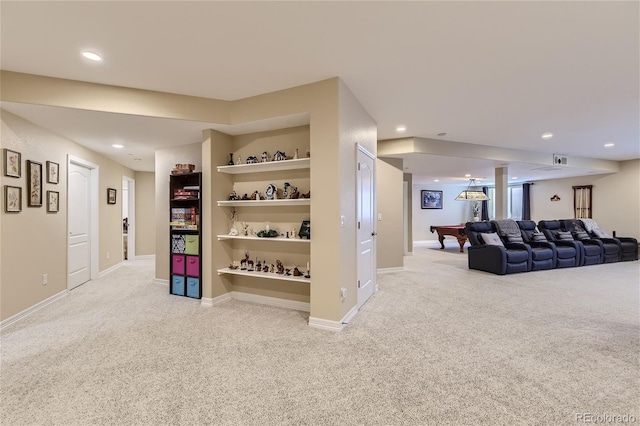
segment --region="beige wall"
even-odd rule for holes
[[[377,269],[403,267],[403,244],[404,240],[403,177],[402,160],[388,159],[384,160],[378,159],[376,163],[377,214],[382,219],[377,221]]]
[[[151,172],[143,172],[135,171],[135,193],[136,197],[135,204],[135,212],[136,216],[135,227],[135,252],[136,256],[151,255],[155,254],[156,247],[155,244],[156,239],[155,208],[155,173]]]
[[[573,193],[572,186],[585,185],[593,185],[593,217],[601,228],[611,233],[614,229],[618,236],[629,236],[640,239],[640,160],[628,160],[620,163],[621,169],[618,173],[603,175],[590,175],[582,177],[550,180],[538,181],[531,187],[531,213],[534,221],[573,218]],[[560,201],[550,201],[551,196],[558,194]]]
[[[122,191],[117,191],[117,205],[107,205],[106,200],[106,188],[121,188],[122,176],[134,177],[133,171],[96,153],[38,127],[6,111],[2,111],[2,123],[1,146],[22,153],[22,177],[18,179],[2,176],[2,184],[23,187],[23,205],[21,213],[6,214],[2,207],[1,238],[1,318],[6,319],[66,289],[67,217],[67,156],[72,155],[99,165],[99,271],[106,270],[122,261],[122,198]],[[57,162],[60,167],[59,184],[49,184],[43,178],[43,202],[46,198],[46,191],[58,191],[60,195],[60,212],[47,214],[46,207],[26,207],[26,160],[41,162],[46,171],[46,161]],[[42,286],[42,274],[48,274],[48,285]]]
[[[170,219],[169,200],[169,178],[172,170],[176,164],[194,164],[196,173],[202,171],[202,143],[198,143],[167,149],[156,149],[155,160],[155,251],[156,256],[155,275],[156,279],[169,280],[170,257],[169,224]],[[201,188],[203,192],[209,190],[206,188]]]
[[[412,255],[413,249],[413,243],[414,239],[413,234],[413,205],[415,201],[413,197],[413,175],[409,173],[403,173],[403,179],[406,183],[408,188],[407,193],[407,229],[407,238],[405,242],[405,252],[410,255]]]
[[[451,185],[435,183],[415,183],[418,178],[414,177],[412,210],[413,216],[413,237],[414,243],[421,241],[438,239],[437,233],[430,233],[430,226],[453,225],[463,224],[472,219],[472,203],[464,201],[456,201],[455,198],[466,186]],[[439,190],[443,191],[443,209],[421,209],[421,190]],[[446,237],[447,240],[457,241],[452,237]]]

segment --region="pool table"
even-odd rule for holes
[[[431,233],[437,230],[439,241],[441,245],[441,249],[445,248],[443,241],[444,241],[445,235],[450,235],[456,237],[460,246],[460,252],[464,252],[463,248],[466,241],[467,241],[467,237],[465,233],[465,225],[447,225],[445,226],[431,226],[430,229]]]

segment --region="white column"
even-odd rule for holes
[[[506,219],[508,218],[508,167],[500,167],[495,169],[495,216],[497,220]]]

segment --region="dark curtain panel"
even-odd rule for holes
[[[482,201],[481,212],[481,220],[484,221],[489,220],[488,209],[488,201]],[[483,192],[488,195],[488,187],[483,187]]]
[[[530,193],[530,189],[531,183],[523,183],[522,208],[522,220],[531,220],[531,212]]]

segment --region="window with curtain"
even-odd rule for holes
[[[592,185],[585,185],[583,186],[573,186],[574,198],[574,215],[576,219],[585,218],[592,218]]]

